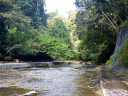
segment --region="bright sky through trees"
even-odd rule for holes
[[[47,13],[52,12],[53,12],[57,10],[58,10],[59,15],[63,15],[61,16],[66,17],[68,16],[67,11],[70,10],[74,11],[76,9],[75,4],[74,5],[75,0],[46,0],[46,10],[49,12]]]

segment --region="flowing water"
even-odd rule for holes
[[[0,70],[0,96],[22,96],[20,95],[30,91],[35,90],[39,93],[38,96],[97,96],[95,93],[98,83],[98,71],[94,67],[82,68],[76,68],[82,66],[79,64],[64,64],[66,65],[61,65],[53,67],[45,68],[28,68],[12,69],[8,69]]]

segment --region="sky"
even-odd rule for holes
[[[76,1],[74,0],[45,0],[46,4],[46,8],[45,8],[49,14],[49,12],[55,12],[57,10],[59,15],[61,15],[66,18],[68,16],[67,11],[70,10],[75,11],[76,8],[74,2]]]

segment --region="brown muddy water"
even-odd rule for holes
[[[98,87],[98,72],[96,68],[95,67],[77,68],[78,67],[83,66],[79,64],[63,64],[65,65],[54,66],[56,67],[42,68],[28,68],[12,69],[8,69],[0,70],[0,96],[22,96],[22,94],[23,94],[30,91],[35,90],[39,93],[38,96],[97,96],[95,93],[95,92]]]

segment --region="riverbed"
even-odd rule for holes
[[[99,76],[98,69],[95,67],[82,67],[82,65],[80,64],[64,64],[55,66],[51,67],[44,67],[46,68],[40,67],[27,68],[11,69],[1,69],[0,72],[0,96],[20,96],[23,94],[34,90],[38,92],[39,93],[38,96],[97,96],[96,91],[99,87],[99,79],[98,74]]]

